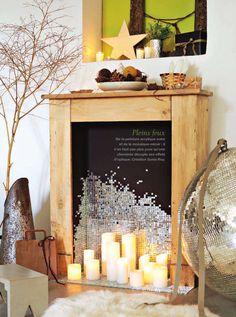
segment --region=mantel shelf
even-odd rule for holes
[[[43,100],[44,99],[56,100],[63,99],[87,99],[110,98],[116,98],[135,97],[154,96],[154,97],[158,96],[185,95],[191,95],[212,96],[212,92],[206,90],[196,89],[177,89],[175,90],[164,90],[150,91],[146,90],[140,91],[118,92],[113,91],[109,92],[89,93],[81,93],[55,94],[42,95]]]

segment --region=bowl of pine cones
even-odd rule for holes
[[[98,85],[98,88],[104,91],[113,91],[113,90],[117,91],[142,90],[146,88],[147,80],[147,76],[143,74],[140,70],[137,69],[132,66],[128,66],[119,70],[115,70],[111,72],[111,71],[105,68],[101,69],[98,73],[96,78],[95,79]]]

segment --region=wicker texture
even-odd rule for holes
[[[164,74],[160,74],[162,81],[162,83],[166,90],[167,89],[172,89],[183,88],[185,79],[186,78],[186,74],[180,73],[162,73]]]

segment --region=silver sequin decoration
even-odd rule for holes
[[[236,148],[221,153],[216,161],[213,169],[209,175],[206,192],[204,198],[204,226],[206,277],[206,284],[213,289],[230,298],[236,300]],[[197,209],[199,198],[199,194],[205,169],[203,168],[195,177],[187,189],[186,196],[186,200],[182,202],[181,206],[184,210],[183,237],[183,252],[188,262],[198,275],[198,265],[199,261],[198,254],[198,236]]]

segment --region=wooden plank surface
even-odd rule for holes
[[[58,265],[58,271],[59,275],[65,275],[67,271],[67,264],[72,262],[73,241],[72,226],[72,200],[71,161],[71,152],[70,105],[70,100],[59,100],[50,102],[50,184],[50,192],[51,228],[51,234],[57,239]]]
[[[195,95],[212,96],[212,92],[205,90],[203,90],[196,88],[192,89],[187,89],[165,90],[150,91],[146,90],[139,91],[117,92],[113,91],[109,92],[79,93],[54,94],[50,95],[42,95],[43,100],[44,99],[83,99],[110,98],[118,98],[133,97],[156,96],[160,96],[183,95]]]
[[[176,264],[177,250],[178,222],[178,208],[185,189],[200,166],[207,156],[208,142],[207,126],[208,118],[208,102],[207,97],[195,96],[186,96],[183,98],[179,96],[174,96],[172,99],[172,244],[171,263]],[[189,269],[190,268],[182,268],[188,270],[188,274],[184,273],[184,279],[189,284],[194,284],[193,275]],[[173,270],[171,273],[172,278],[175,276]],[[184,265],[187,262],[183,262]]]
[[[170,97],[166,96],[163,96],[158,98],[151,97],[141,98],[136,98],[132,97],[123,99],[117,98],[112,98],[94,99],[92,103],[90,99],[76,100],[72,100],[71,111],[71,122],[103,122],[126,121],[141,121],[170,120],[171,115],[170,112]]]

